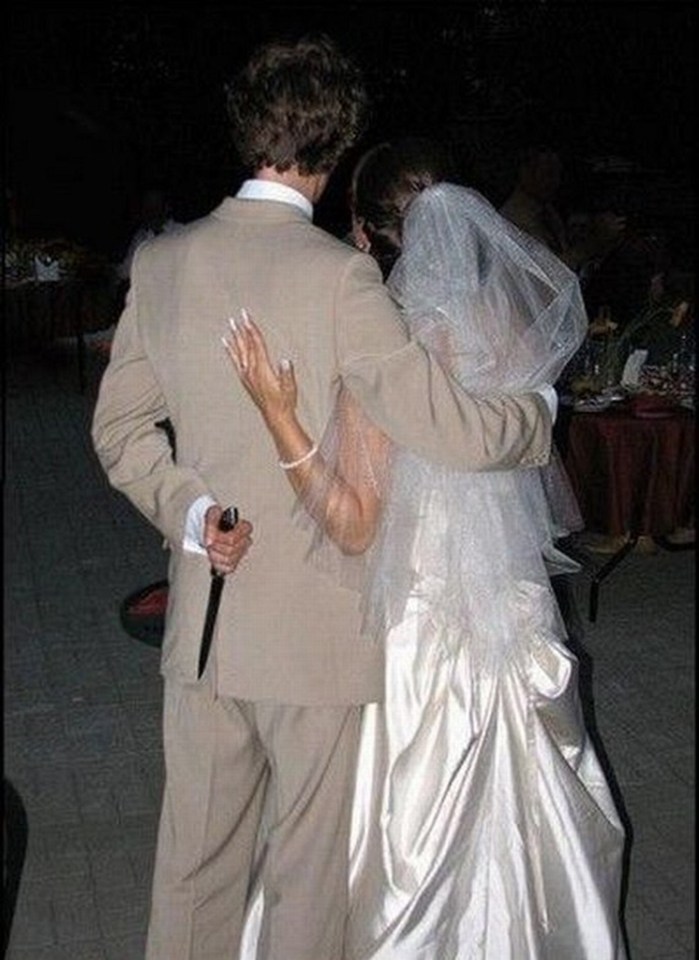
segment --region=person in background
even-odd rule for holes
[[[165,788],[158,836],[146,960],[217,960],[237,954],[260,829],[266,838],[262,875],[266,892],[257,960],[334,960],[342,956],[348,891],[348,841],[362,706],[384,696],[384,648],[362,629],[360,595],[345,584],[332,582],[306,558],[314,537],[294,523],[294,493],[286,478],[315,455],[314,444],[276,454],[241,383],[231,385],[230,364],[219,343],[227,319],[245,309],[264,320],[273,350],[293,360],[303,385],[298,404],[311,436],[322,436],[341,392],[388,437],[428,460],[475,471],[536,467],[549,459],[555,392],[544,380],[509,395],[471,397],[407,331],[374,260],[312,224],[313,213],[339,160],[364,132],[369,101],[358,68],[327,36],[270,42],[255,50],[228,88],[228,105],[235,147],[251,176],[208,216],[142,243],[134,255],[129,291],[97,399],[92,428],[93,443],[108,478],[166,538],[170,550],[168,607],[163,642]],[[198,663],[212,568],[227,577],[210,654],[200,677]],[[241,520],[228,532],[218,529],[224,505],[236,504]],[[177,440],[177,460],[157,423],[169,417]],[[362,551],[361,525],[354,525],[358,538],[348,549]]]
[[[156,185],[152,185],[144,189],[141,200],[137,225],[129,241],[128,246],[123,258],[118,267],[118,275],[124,281],[128,281],[130,277],[131,265],[136,251],[143,242],[165,233],[169,233],[180,228],[182,224],[175,220],[172,215],[172,206],[167,193],[163,187]]]
[[[625,219],[610,209],[600,210],[586,216],[582,224],[578,219],[573,232],[557,204],[562,181],[563,167],[560,152],[546,144],[526,145],[520,152],[513,189],[498,209],[504,217],[552,251],[578,274],[585,274],[588,264],[604,259],[619,243],[625,228]]]
[[[629,327],[649,305],[666,297],[666,276],[669,266],[663,238],[656,232],[630,225],[627,217],[627,228],[617,244],[603,255],[590,260],[585,274],[584,293],[589,315],[593,323],[601,311],[607,313],[616,326],[616,332],[621,333]],[[607,210],[613,207],[614,200],[601,201]]]
[[[387,651],[386,701],[364,708],[351,833],[350,902],[344,960],[436,960],[466,956],[474,960],[518,960],[548,957],[569,960],[622,960],[626,956],[619,917],[624,831],[602,768],[585,727],[579,699],[577,668],[549,581],[550,569],[567,562],[553,546],[563,509],[551,509],[539,469],[472,473],[446,469],[394,444],[343,397],[318,450],[302,422],[303,385],[290,363],[273,363],[260,327],[247,316],[233,324],[225,345],[239,379],[261,413],[279,456],[296,461],[286,476],[308,521],[318,529],[317,561],[341,580],[350,576],[341,554],[366,550],[362,603],[366,628]],[[468,389],[484,397],[556,377],[585,335],[586,315],[576,276],[542,245],[530,246],[476,191],[440,181],[441,168],[430,169],[435,152],[410,142],[378,145],[360,160],[352,185],[356,245],[378,252],[408,329]],[[251,902],[241,960],[255,960],[258,919],[269,892],[262,872]],[[339,547],[340,559],[327,556],[331,543]]]
[[[163,233],[169,233],[178,229],[183,225],[172,218],[170,201],[164,188],[158,185],[151,185],[143,191],[139,209],[138,224],[131,236],[122,260],[113,267],[113,286],[112,299],[116,306],[110,313],[118,315],[123,308],[130,281],[131,266],[137,249],[143,243]],[[86,335],[85,339],[88,347],[105,358],[109,358],[117,323],[113,323],[103,330]]]
[[[529,236],[550,250],[578,276],[589,320],[588,333],[592,337],[605,335],[609,329],[616,329],[617,324],[610,316],[608,303],[599,301],[600,286],[596,277],[604,275],[606,262],[612,261],[615,252],[623,245],[626,231],[626,219],[607,206],[577,206],[566,215],[558,206],[562,184],[563,164],[560,152],[546,141],[525,143],[518,152],[513,189],[499,208],[500,214]],[[567,447],[568,416],[565,410],[557,423],[554,440],[557,458]],[[563,393],[567,391],[567,381],[572,371],[585,361],[588,347],[585,341],[557,386]],[[600,547],[596,538],[586,544],[597,551]],[[605,542],[601,548],[608,549]]]

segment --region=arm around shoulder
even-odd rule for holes
[[[480,471],[544,465],[549,460],[553,427],[551,412],[542,394],[537,392],[482,398],[469,395],[419,343],[411,342],[396,352],[355,361],[345,372],[345,383],[370,418],[396,443],[431,461],[458,469]]]
[[[552,416],[542,394],[532,392],[517,395],[482,398],[469,395],[430,353],[419,343],[409,338],[397,307],[382,282],[380,272],[367,257],[356,256],[350,264],[338,299],[337,336],[340,369],[345,384],[366,414],[390,439],[431,461],[464,470],[477,471],[541,465],[549,461],[551,444]]]

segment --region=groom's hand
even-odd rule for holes
[[[223,511],[221,507],[217,505],[210,506],[205,514],[204,541],[210,563],[217,573],[225,575],[233,573],[248,550],[252,543],[252,526],[249,521],[240,518],[237,523],[231,530],[225,531],[220,530],[218,525]]]

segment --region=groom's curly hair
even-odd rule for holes
[[[302,175],[330,172],[346,152],[359,138],[368,124],[368,96],[359,67],[341,51],[328,36],[320,34],[306,36],[298,40],[276,40],[259,47],[227,88],[227,103],[235,146],[243,163],[253,171],[267,165],[283,172],[296,165]]]

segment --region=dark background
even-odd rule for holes
[[[257,43],[280,33],[324,29],[365,66],[376,109],[366,142],[403,133],[437,135],[452,144],[463,177],[499,203],[510,186],[516,146],[524,140],[546,140],[559,148],[565,161],[564,205],[584,204],[602,181],[622,212],[651,229],[665,231],[678,257],[694,260],[694,4],[677,2],[528,0],[520,3],[456,3],[232,4],[214,7],[193,3],[183,8],[11,5],[5,14],[6,135],[5,140],[5,204],[11,203],[21,232],[29,236],[61,236],[117,256],[128,240],[139,192],[149,183],[162,183],[173,197],[177,219],[188,220],[208,212],[240,179],[225,123],[224,84]],[[344,195],[351,157],[338,171],[317,218],[332,230],[344,229]],[[624,161],[601,164],[598,159],[611,157]]]

